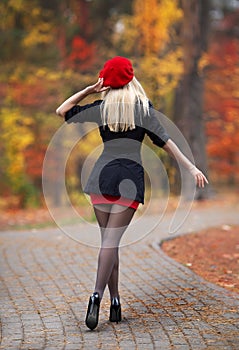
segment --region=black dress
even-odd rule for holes
[[[157,115],[151,103],[149,103],[149,116],[142,116],[142,105],[136,105],[135,112],[135,129],[122,132],[113,132],[109,130],[108,126],[103,127],[101,118],[100,109],[101,99],[83,106],[76,105],[69,110],[65,115],[65,119],[67,123],[76,123],[93,122],[98,124],[99,131],[104,145],[103,151],[99,158],[96,162],[83,192],[90,194],[100,194],[114,196],[121,196],[144,204],[144,192],[145,188],[144,181],[144,170],[142,166],[141,156],[140,152],[142,143],[146,133],[154,143],[159,147],[163,147],[169,138],[165,130],[161,124]]]

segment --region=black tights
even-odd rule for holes
[[[127,228],[135,212],[135,209],[121,206],[115,204],[109,205],[100,204],[93,207],[101,232],[101,246],[98,258],[98,267],[95,288],[95,292],[98,292],[102,299],[106,285],[108,284],[108,286],[111,298],[119,296],[118,286],[119,264],[119,257],[118,253],[120,240],[123,234]]]

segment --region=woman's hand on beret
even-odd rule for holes
[[[96,83],[92,85],[87,87],[87,89],[89,93],[90,94],[94,93],[98,93],[108,90],[110,87],[109,86],[105,87],[103,85],[104,81],[103,78],[99,78],[97,82]]]

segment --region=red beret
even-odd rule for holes
[[[99,77],[104,79],[104,83],[103,86],[109,86],[113,88],[121,88],[126,85],[133,79],[134,75],[133,67],[132,66],[131,61],[124,57],[118,56],[117,56],[105,62],[103,69],[99,72]]]

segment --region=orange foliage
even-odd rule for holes
[[[221,37],[220,40],[216,39],[212,44],[208,56],[208,61],[209,69],[207,77],[205,93],[205,109],[207,117],[206,125],[207,137],[208,140],[207,147],[211,168],[219,174],[221,178],[226,178],[229,176],[234,180],[239,174],[239,121],[238,117],[239,111],[239,94],[238,90],[239,84],[239,40],[228,37]]]
[[[170,41],[174,34],[173,25],[181,19],[183,15],[182,10],[178,6],[176,1],[170,0],[159,1],[157,0],[146,0],[142,1],[138,0],[133,0],[133,11],[134,15],[133,20],[134,25],[137,30],[138,36],[137,47],[141,53],[146,56],[154,54],[160,54],[165,47]]]

